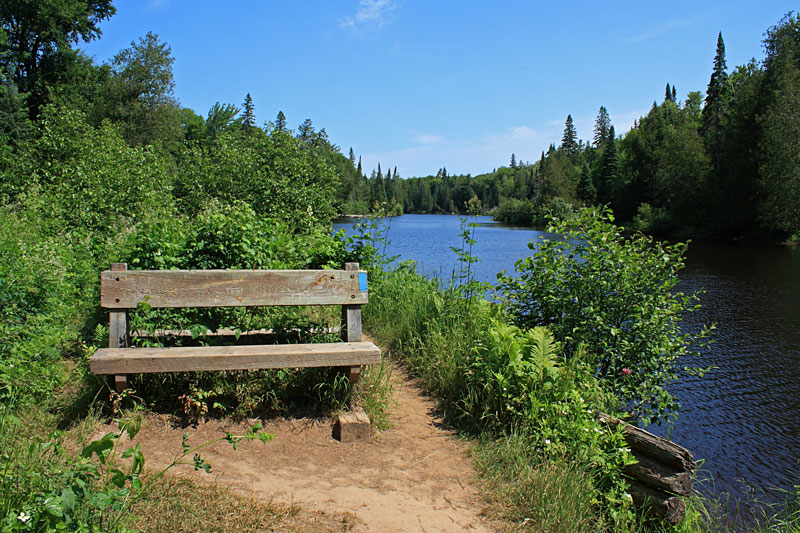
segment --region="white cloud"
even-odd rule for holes
[[[546,149],[560,133],[553,131],[539,131],[527,126],[516,126],[508,128],[505,132],[488,134],[481,138],[456,141],[433,135],[421,134],[413,137],[412,141],[422,143],[423,139],[435,142],[392,150],[362,154],[363,167],[367,174],[380,163],[385,168],[397,166],[400,175],[404,177],[423,176],[436,173],[439,168],[446,167],[450,174],[470,174],[475,175],[488,172],[497,167],[509,164],[511,153],[515,154],[518,161],[534,161],[538,159],[541,151]]]
[[[715,10],[701,13],[689,17],[681,18],[673,18],[662,24],[654,27],[640,34],[629,37],[623,41],[627,44],[635,44],[640,42],[669,32],[675,29],[696,24],[713,15]]]
[[[433,134],[418,134],[413,137],[412,141],[423,144],[430,144],[439,143],[445,139],[441,136]]]
[[[399,41],[395,41],[392,47],[388,48],[386,51],[391,54],[397,56],[398,56],[402,55],[403,51],[403,47],[401,43]]]
[[[539,159],[542,152],[547,150],[551,144],[560,144],[563,131],[563,120],[548,120],[540,130],[526,125],[509,127],[503,132],[491,133],[478,138],[455,140],[438,135],[421,133],[411,137],[410,141],[418,145],[361,154],[364,171],[368,174],[380,163],[383,168],[397,168],[401,176],[406,177],[433,175],[442,167],[446,167],[449,174],[465,174],[478,175],[509,164],[511,153],[515,154],[517,161],[533,163]],[[634,121],[647,113],[646,109],[609,114],[617,135],[622,135],[631,129]],[[575,119],[576,128],[581,139],[592,141],[595,116],[586,116]]]
[[[147,10],[153,11],[154,10],[163,10],[167,8],[172,4],[172,0],[149,0],[147,4]]]
[[[355,14],[344,18],[339,26],[344,29],[379,30],[391,21],[398,6],[396,0],[359,0],[358,7]]]

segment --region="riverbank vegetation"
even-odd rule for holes
[[[398,180],[397,169],[382,174],[380,167],[368,178],[358,171],[356,187],[344,209],[362,213],[375,204],[386,204],[394,211],[412,213],[468,213],[467,202],[474,197],[500,221],[522,225],[543,225],[547,212],[562,213],[565,206],[606,205],[613,209],[617,219],[649,234],[737,239],[800,240],[800,138],[798,112],[800,84],[800,16],[789,14],[764,33],[764,57],[728,70],[723,37],[719,35],[706,95],[694,89],[681,99],[676,87],[667,83],[664,95],[628,132],[616,132],[607,109],[600,105],[592,140],[579,140],[571,115],[567,115],[561,144],[554,144],[535,162],[520,161],[511,153],[510,164],[480,176],[450,175],[444,167],[434,176]]]
[[[110,1],[45,3],[54,9],[22,10],[14,1],[0,6],[0,529],[13,531],[100,531],[142,526],[146,513],[163,512],[163,527],[182,522],[183,515],[217,526],[214,501],[232,507],[238,522],[282,528],[282,519],[295,511],[261,506],[220,491],[204,491],[200,504],[186,505],[197,489],[159,479],[144,468],[143,450],[118,448],[122,433],[136,433],[141,408],[173,414],[188,423],[207,416],[242,417],[311,412],[318,417],[357,403],[366,406],[377,426],[386,424],[386,368],[370,368],[355,391],[337,371],[320,369],[138,376],[133,382],[136,393],[120,396],[88,371],[88,358],[108,341],[107,322],[99,307],[99,273],[113,262],[127,262],[133,269],[325,268],[356,260],[371,272],[371,303],[365,308],[366,325],[438,400],[449,422],[475,441],[475,462],[496,494],[497,513],[523,528],[557,530],[634,530],[652,527],[635,513],[620,469],[632,460],[619,431],[600,424],[594,413],[599,410],[622,415],[625,410],[641,420],[662,418],[671,405],[664,389],[677,359],[690,356],[694,339],[675,330],[679,314],[692,306],[691,298],[671,294],[683,248],[620,237],[606,211],[583,211],[557,229],[586,238],[599,248],[562,249],[558,242],[542,243],[534,252],[549,266],[540,273],[528,262],[519,263],[520,281],[505,278],[497,290],[508,305],[493,305],[479,297],[487,288],[474,282],[469,272],[473,242],[465,226],[458,283],[443,285],[415,274],[411,265],[385,271],[379,237],[366,222],[355,239],[332,234],[330,220],[343,204],[371,207],[376,202],[397,213],[401,205],[391,185],[401,183],[395,169],[374,198],[366,198],[354,154],[347,157],[307,120],[294,131],[282,113],[262,128],[254,123],[254,104],[248,94],[241,105],[214,104],[204,118],[181,106],[174,97],[170,47],[150,33],[123,50],[109,64],[97,65],[73,46],[80,41],[99,37],[99,23],[115,13]],[[307,341],[328,340],[325,327],[337,321],[333,315],[289,308],[283,311],[204,310],[155,311],[144,305],[132,314],[133,328],[189,330],[201,338],[207,330],[271,328]],[[473,181],[454,182],[459,195],[463,194],[465,210],[493,204],[483,195],[469,194]],[[564,192],[546,199],[552,210],[572,216],[571,200]],[[515,184],[534,168],[517,162],[501,172]],[[185,443],[180,453],[197,468],[206,468],[202,457],[191,455],[203,443]],[[618,277],[647,279],[652,292],[615,284]],[[625,298],[625,304],[603,309],[592,293]],[[117,420],[118,430],[93,440],[100,420]],[[268,438],[255,428],[244,436],[224,436],[233,445],[241,438]],[[695,513],[683,527],[699,528]],[[462,195],[453,200],[453,211],[461,210]],[[559,254],[586,260],[568,263]]]

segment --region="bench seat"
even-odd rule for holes
[[[90,371],[95,374],[114,374],[234,370],[334,366],[356,366],[381,363],[381,351],[373,342],[342,342],[333,343],[224,346],[129,348],[108,348],[98,349],[90,360]]]

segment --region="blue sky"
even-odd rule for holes
[[[380,162],[384,169],[396,166],[403,177],[433,174],[442,166],[452,173],[479,174],[508,163],[512,152],[522,161],[535,161],[550,143],[560,143],[565,117],[571,113],[581,138],[591,139],[593,123],[601,104],[607,108],[618,133],[622,133],[657,100],[662,101],[666,82],[675,85],[682,100],[690,90],[706,91],[719,31],[723,32],[729,69],[762,55],[762,33],[795,6],[790,1],[664,2],[565,2],[445,0],[346,0],[292,1],[116,0],[117,14],[101,25],[104,37],[83,47],[98,62],[104,62],[151,30],[171,46],[174,59],[175,93],[181,104],[204,116],[216,101],[241,105],[248,91],[253,98],[259,123],[274,119],[280,109],[293,128],[309,117],[346,154],[351,146],[369,173]]]

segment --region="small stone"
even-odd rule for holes
[[[333,433],[334,438],[343,443],[361,440],[367,440],[370,436],[370,419],[362,408],[358,408],[352,412],[339,414],[335,423]]]

